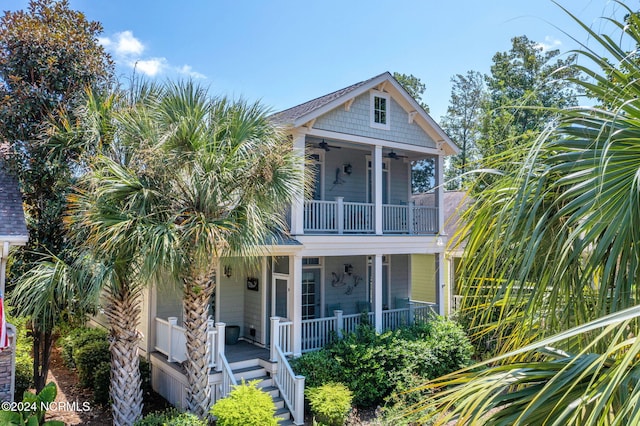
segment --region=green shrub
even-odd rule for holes
[[[16,328],[15,373],[14,401],[22,401],[24,392],[34,387],[33,374],[33,359],[31,355],[32,351],[33,339],[27,334],[27,325],[28,319],[21,317],[14,317],[9,314],[7,317],[7,322],[13,324]]]
[[[419,392],[405,392],[414,388],[428,380],[451,372],[469,364],[471,359],[472,347],[461,327],[454,322],[437,316],[426,324],[422,324],[392,332],[377,334],[372,327],[365,325],[359,327],[356,333],[347,334],[343,339],[318,352],[305,354],[292,362],[292,366],[297,374],[305,375],[308,387],[315,387],[331,382],[342,382],[353,392],[353,402],[360,407],[370,407],[381,403],[387,399],[390,404],[399,403],[409,404],[422,396]]]
[[[277,426],[277,420],[273,417],[276,410],[272,399],[270,395],[257,388],[256,382],[251,382],[247,383],[243,383],[234,387],[227,397],[220,400],[212,407],[210,413],[217,417],[217,426]]]
[[[101,362],[93,371],[93,401],[100,404],[106,404],[109,402],[110,378],[111,367],[110,362]]]
[[[318,387],[327,383],[339,381],[342,372],[339,364],[329,351],[323,350],[310,352],[300,357],[291,360],[291,365],[295,372],[301,372],[305,377],[305,387]]]
[[[104,340],[96,340],[88,343],[74,351],[74,360],[77,370],[80,383],[83,387],[89,387],[94,385],[94,381],[95,371],[101,363],[110,363],[109,341]]]
[[[188,413],[181,413],[174,408],[170,408],[165,411],[151,413],[134,423],[134,426],[207,426],[207,422],[201,420],[195,415]]]
[[[352,397],[352,393],[345,385],[338,383],[329,383],[319,387],[307,388],[306,393],[311,409],[316,421],[320,424],[326,426],[343,426],[351,408]]]
[[[59,339],[58,343],[62,350],[62,356],[65,363],[69,368],[76,368],[75,353],[81,348],[91,342],[96,341],[106,341],[108,334],[106,330],[99,328],[80,327],[73,330],[66,336]]]

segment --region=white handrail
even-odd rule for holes
[[[304,376],[295,375],[282,350],[278,345],[274,343],[275,347],[277,369],[275,377],[275,382],[286,405],[292,414],[294,423],[298,425],[304,424],[304,384],[305,380]]]
[[[170,317],[166,320],[156,317],[155,322],[156,328],[154,349],[167,356],[168,362],[183,362],[187,359],[186,336],[186,329],[177,325],[177,317]],[[218,335],[219,331],[219,325],[225,326],[223,323],[218,323],[214,329],[209,323],[208,327],[207,334],[207,343],[209,346],[209,355],[208,366],[213,369],[216,365],[216,360],[214,354],[218,353],[220,350],[224,351],[224,347],[220,347]]]
[[[219,386],[220,386],[220,390],[219,394],[220,398],[225,398],[230,392],[232,387],[238,384],[234,376],[231,368],[224,354],[225,353],[219,353],[219,358],[222,365],[222,381]]]

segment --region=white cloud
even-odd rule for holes
[[[150,77],[154,77],[159,74],[163,72],[167,67],[167,62],[166,58],[153,58],[149,59],[139,60],[129,64],[134,68],[144,74]]]
[[[555,49],[559,48],[562,44],[562,42],[561,41],[550,36],[545,36],[545,38],[544,42],[537,43],[534,47],[540,48],[545,52],[549,50]]]
[[[196,79],[203,79],[207,77],[204,74],[194,71],[190,65],[183,65],[182,67],[178,68],[177,69],[178,73],[183,74]]]
[[[106,48],[114,52],[116,56],[128,57],[141,55],[145,48],[142,42],[133,35],[132,31],[125,31],[114,34],[113,38],[105,37],[99,38],[99,42]]]
[[[166,57],[154,57],[150,58],[142,56],[147,47],[137,38],[133,34],[129,29],[115,34],[111,37],[100,37],[98,40],[100,44],[112,54],[116,63],[123,64],[149,77],[155,77],[166,72],[172,72],[198,79],[205,79],[205,75],[196,71],[189,65],[184,65],[180,67],[171,65]]]

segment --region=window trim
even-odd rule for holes
[[[387,93],[375,90],[370,90],[370,127],[385,130],[390,130],[391,108],[390,95]],[[381,98],[386,100],[386,123],[379,123],[375,121],[375,98]]]

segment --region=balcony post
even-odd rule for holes
[[[408,317],[408,325],[414,325],[415,321],[415,306],[414,302],[410,300],[408,304],[408,310],[409,308]]]
[[[344,326],[343,311],[341,310],[336,310],[335,309],[334,314],[336,318],[336,332],[339,339],[341,339],[343,335]]]
[[[413,235],[414,231],[414,219],[415,207],[414,209],[415,204],[413,200],[408,203],[407,217],[408,233]]]
[[[382,235],[383,231],[383,208],[382,204],[383,198],[382,186],[383,174],[383,167],[382,146],[376,144],[372,164],[372,170],[374,177],[374,196],[375,210],[374,214],[375,224],[375,235]]]
[[[270,318],[271,326],[271,337],[270,360],[272,362],[277,362],[277,356],[276,345],[280,345],[280,328],[279,324],[280,318],[276,316]]]
[[[291,235],[304,235],[304,192],[302,188],[298,188],[291,206]],[[305,158],[305,134],[297,132],[293,134],[293,150],[299,161],[297,167],[304,170]]]
[[[168,333],[168,343],[169,343],[167,359],[168,362],[174,362],[172,349],[173,347],[173,330],[176,325],[177,327],[177,317],[168,317],[169,328]]]
[[[437,220],[436,227],[438,235],[445,235],[444,225],[443,192],[443,188],[442,184],[444,179],[444,154],[441,148],[441,155],[438,155],[436,162],[436,185],[435,192],[436,190],[435,204],[437,211],[436,216]]]
[[[344,233],[344,197],[338,196],[340,197],[335,197],[336,205],[336,217],[337,224],[336,228],[339,235]]]
[[[217,341],[215,346],[216,348],[215,359],[215,365],[216,371],[222,371],[222,364],[221,355],[225,350],[225,339],[226,333],[225,329],[226,325],[224,322],[219,322],[215,324],[215,326],[217,331],[216,336]]]

